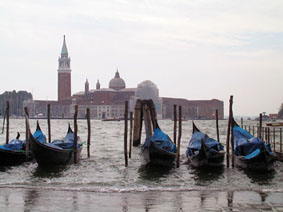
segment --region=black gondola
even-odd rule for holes
[[[172,163],[176,158],[176,154],[177,150],[176,149],[176,145],[171,141],[170,137],[166,134],[158,127],[154,129],[154,132],[152,136],[147,139],[146,140],[142,147],[142,152],[146,162],[148,163],[152,163],[164,165],[168,165]]]
[[[8,144],[0,145],[0,164],[1,166],[5,166],[18,165],[24,162],[29,161],[32,159],[31,154],[27,155],[29,156],[27,157],[25,148],[26,142],[19,139],[20,135],[18,132],[16,139],[11,140]]]
[[[233,134],[234,142],[234,150],[235,162],[236,166],[244,169],[260,171],[271,170],[273,169],[273,165],[276,158],[276,156],[271,149],[270,144],[267,144],[259,138],[252,136],[250,133],[239,126],[233,118],[232,125]]]
[[[190,140],[187,148],[186,155],[190,163],[193,167],[212,166],[222,166],[223,164],[225,152],[224,153],[224,148],[222,144],[203,133],[196,127],[194,123],[193,124],[193,132],[191,140]]]
[[[64,139],[62,140],[55,140],[50,143],[47,143],[46,140],[45,136],[42,132],[38,123],[37,122],[37,127],[36,131],[32,137],[31,135],[31,141],[32,151],[36,160],[39,165],[44,166],[62,165],[66,165],[73,162],[74,161],[73,156],[74,158],[74,134],[72,130],[69,125],[69,127],[67,133]],[[78,144],[77,153],[77,157],[79,160],[80,156],[80,153],[82,148],[82,144]]]

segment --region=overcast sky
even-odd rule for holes
[[[64,33],[71,59],[72,79],[72,93],[84,90],[84,83],[87,77],[91,88],[95,88],[95,83],[98,78],[102,87],[108,87],[109,80],[114,76],[117,66],[121,76],[126,82],[126,87],[136,87],[139,82],[149,79],[156,83],[160,92],[160,96],[169,97],[180,97],[190,99],[209,99],[216,98],[225,101],[225,114],[227,114],[229,95],[234,94],[234,114],[239,115],[256,115],[261,112],[273,113],[277,112],[283,99],[283,0],[277,0],[106,0],[67,0],[0,0],[0,71],[1,93],[7,90],[26,90],[32,92],[35,99],[57,99],[57,78],[58,58],[60,54]]]

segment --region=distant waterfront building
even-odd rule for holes
[[[15,90],[13,91],[5,91],[4,93],[0,94],[0,116],[4,116],[6,108],[6,103],[8,100],[10,107],[10,115],[15,116],[22,116],[23,114],[24,101],[32,101],[33,97],[32,94],[26,91],[20,91],[16,92]]]
[[[133,111],[137,99],[152,99],[155,105],[158,117],[159,118],[172,119],[173,115],[173,105],[175,104],[183,106],[183,118],[188,119],[211,119],[215,118],[215,110],[218,109],[220,119],[224,119],[223,102],[215,99],[209,100],[195,100],[195,101],[177,98],[159,97],[159,89],[152,81],[146,80],[138,84],[136,88],[127,88],[125,80],[121,78],[118,69],[117,69],[113,78],[109,81],[108,88],[102,88],[98,79],[96,83],[95,89],[91,89],[91,84],[87,78],[85,82],[84,91],[77,92],[71,95],[71,76],[70,59],[67,48],[66,41],[64,36],[63,41],[63,45],[61,50],[61,54],[58,60],[58,101],[31,100],[25,101],[25,105],[29,108],[31,117],[46,117],[47,109],[47,105],[51,104],[51,113],[53,118],[72,118],[74,111],[74,106],[79,105],[78,117],[82,118],[85,117],[86,108],[90,108],[91,114],[91,118],[97,119],[120,118],[124,116],[124,109],[125,101],[129,101],[130,109],[128,110]]]

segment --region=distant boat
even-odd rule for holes
[[[20,138],[20,134],[18,132],[16,139],[12,139],[8,144],[0,145],[0,165],[4,166],[17,165],[18,165],[24,162],[29,161],[32,159],[31,155],[30,153],[28,158],[26,155],[26,149],[25,151],[26,142],[22,140],[18,139]]]
[[[278,127],[283,126],[283,122],[269,122],[271,123],[266,123],[266,126]]]
[[[276,158],[275,154],[271,149],[270,144],[267,144],[259,138],[253,136],[247,131],[242,128],[233,120],[232,124],[232,128],[234,137],[234,144],[235,164],[239,167],[245,169],[262,171],[263,170],[269,170],[273,169],[273,164]]]
[[[31,135],[31,139],[32,151],[36,160],[39,165],[49,166],[60,165],[65,165],[73,162],[74,150],[74,134],[72,130],[69,125],[67,133],[63,140],[55,140],[50,143],[48,143],[47,144],[45,135],[42,132],[38,123],[37,122],[37,127],[36,131],[32,137]],[[80,156],[80,153],[82,148],[82,144],[78,144],[77,153],[77,157],[79,160]]]
[[[193,167],[214,166],[222,166],[223,164],[225,154],[223,145],[222,144],[203,133],[196,127],[194,123],[193,124],[193,132],[192,137],[190,140],[187,148],[186,155],[189,161]]]
[[[166,134],[158,127],[154,129],[154,132],[152,136],[147,139],[146,140],[142,147],[142,153],[147,163],[152,163],[162,165],[169,165],[173,163],[176,157],[176,151],[177,153],[176,145],[171,141],[170,137]]]

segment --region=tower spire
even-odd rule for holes
[[[68,52],[65,39],[65,34],[63,37],[63,44],[61,52],[61,56],[68,56]]]

